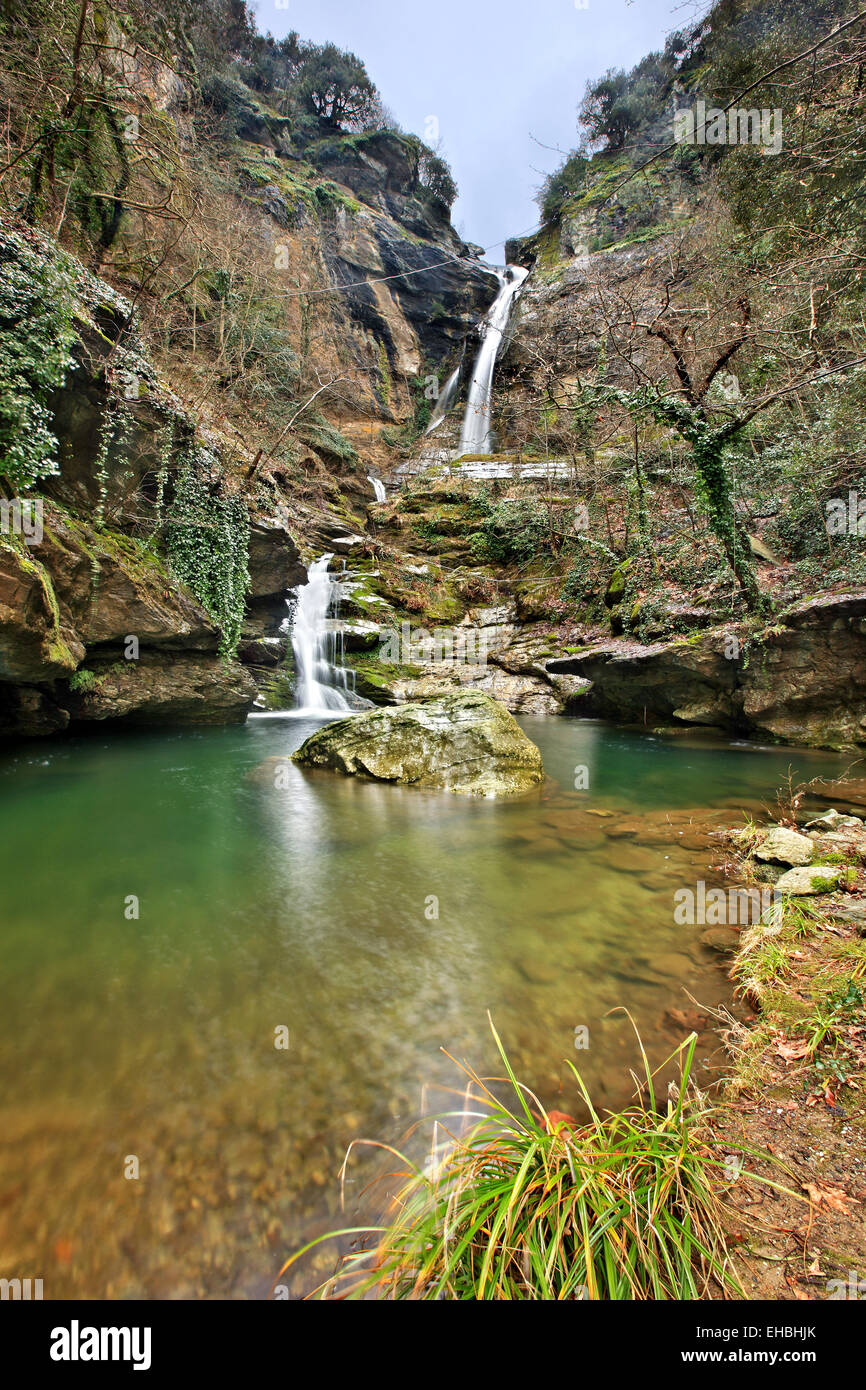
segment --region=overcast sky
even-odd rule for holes
[[[452,219],[465,238],[488,248],[491,261],[502,261],[504,238],[527,232],[538,224],[534,195],[544,175],[562,162],[556,150],[540,148],[535,141],[567,151],[577,143],[576,110],[588,79],[598,77],[609,67],[630,67],[649,51],[661,47],[668,32],[687,21],[695,6],[682,0],[587,0],[539,0],[278,0],[254,0],[259,28],[280,38],[293,29],[315,42],[331,41],[363,59],[384,100],[403,128],[430,140],[430,117],[434,118],[461,192]]]

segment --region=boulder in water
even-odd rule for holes
[[[310,737],[293,756],[293,761],[308,767],[328,768],[367,779],[440,789],[456,794],[491,798],[523,794],[541,783],[545,776],[540,752],[519,727],[512,715],[492,698],[474,690],[440,696],[421,702],[376,710],[326,725]]]

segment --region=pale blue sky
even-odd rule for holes
[[[427,138],[428,117],[437,117],[443,147],[461,190],[452,219],[465,238],[489,248],[492,262],[503,260],[502,241],[538,225],[534,194],[543,176],[561,162],[557,152],[539,147],[531,138],[566,151],[576,143],[576,110],[588,79],[599,76],[609,67],[630,67],[649,51],[661,47],[668,32],[685,24],[694,12],[694,4],[677,0],[587,0],[534,0],[348,0],[254,0],[259,28],[281,37],[292,29],[315,42],[331,41],[363,58],[370,74],[402,127]]]

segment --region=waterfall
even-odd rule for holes
[[[481,326],[481,342],[473,368],[460,440],[459,454],[487,454],[491,452],[491,433],[490,429],[492,381],[496,360],[510,316],[513,302],[529,272],[524,267],[509,265],[501,272],[500,289]]]
[[[296,706],[306,712],[319,714],[336,712],[349,713],[361,702],[349,703],[355,676],[343,667],[343,635],[328,624],[329,611],[339,601],[340,585],[331,578],[327,568],[334,555],[329,553],[322,556],[309,567],[307,583],[295,589],[297,604],[292,632],[292,643],[297,677]]]
[[[457,395],[462,366],[462,357],[461,361],[449,377],[446,382],[436,401],[430,421],[424,434],[429,434],[441,423],[453,405]]]
[[[367,479],[371,484],[373,488],[376,502],[381,503],[387,501],[387,496],[385,487],[381,480],[371,475],[367,475]]]

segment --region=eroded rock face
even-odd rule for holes
[[[69,692],[65,701],[72,722],[101,722],[107,720],[137,725],[202,726],[244,722],[258,689],[250,676],[237,662],[224,662],[205,653],[186,652],[162,653],[146,652],[137,662],[117,663],[105,668],[97,668],[92,683],[82,690]]]
[[[253,521],[250,532],[250,544],[248,561],[250,582],[244,626],[245,644],[239,652],[240,660],[255,665],[261,664],[251,646],[261,639],[277,637],[287,616],[287,595],[291,589],[306,582],[306,572],[295,540],[279,521],[271,519]]]
[[[23,685],[0,683],[0,737],[20,736],[37,737],[47,736],[65,730],[70,722],[68,710],[61,707],[48,689]]]
[[[129,302],[104,281],[64,260],[64,273],[75,301],[75,335],[63,384],[52,393],[47,405],[58,444],[59,471],[41,480],[39,535],[10,527],[0,538],[0,737],[39,736],[62,730],[71,723],[108,720],[170,724],[234,722],[245,717],[256,697],[256,685],[239,663],[220,658],[220,631],[202,606],[160,556],[166,504],[193,447],[216,465],[219,438],[199,428],[155,371]],[[285,615],[285,591],[305,576],[298,550],[282,519],[253,517],[250,551],[249,636],[254,640],[277,628]],[[24,280],[60,254],[49,237],[33,228],[4,236],[4,272],[13,263]],[[135,387],[121,412],[115,411],[105,366],[107,358],[117,379]]]
[[[814,845],[808,837],[785,827],[780,826],[772,828],[755,851],[755,857],[764,862],[796,867],[808,864],[813,857]]]
[[[42,564],[22,549],[3,546],[0,550],[0,683],[26,683],[52,680],[72,673],[84,655],[84,645],[55,606],[50,576]]]
[[[49,735],[76,723],[115,720],[132,724],[218,724],[244,720],[257,694],[254,681],[238,662],[222,660],[218,654],[219,632],[200,604],[156,561],[119,532],[97,531],[50,501],[45,503],[45,533],[38,547],[0,545],[0,737]],[[135,638],[135,657],[129,660],[129,638]]]
[[[466,249],[450,228],[426,226],[424,205],[404,200],[401,208],[394,207],[392,198],[388,216],[362,210],[356,214],[344,213],[337,219],[332,244],[325,247],[325,256],[335,281],[344,287],[343,300],[354,325],[385,343],[391,366],[398,372],[417,374],[425,357],[438,364],[455,351],[476,319],[488,309],[499,285],[492,270],[466,256]],[[421,219],[415,224],[407,219],[412,236],[406,236],[407,207],[417,207]]]
[[[801,604],[784,617],[782,631],[766,644],[766,659],[750,662],[748,678],[744,683],[743,713],[750,726],[793,743],[810,743],[827,747],[866,743],[866,590],[842,594],[830,594]]]
[[[307,739],[292,759],[304,766],[326,768],[369,779],[444,790],[456,794],[491,798],[522,794],[539,785],[545,778],[541,755],[507,711],[493,699],[476,691],[441,696],[419,703],[381,709],[329,724]]]
[[[250,596],[251,600],[268,599],[285,599],[287,590],[306,581],[306,570],[301,561],[297,544],[282,524],[276,521],[256,521],[251,525],[249,554]]]
[[[547,672],[583,676],[593,684],[582,696],[582,709],[589,714],[633,722],[711,726],[731,733],[773,737],[791,743],[827,747],[841,747],[866,743],[866,589],[850,593],[827,595],[796,606],[763,634],[731,644],[738,631],[718,628],[690,639],[644,646],[627,641],[599,644],[573,656],[547,662]]]

